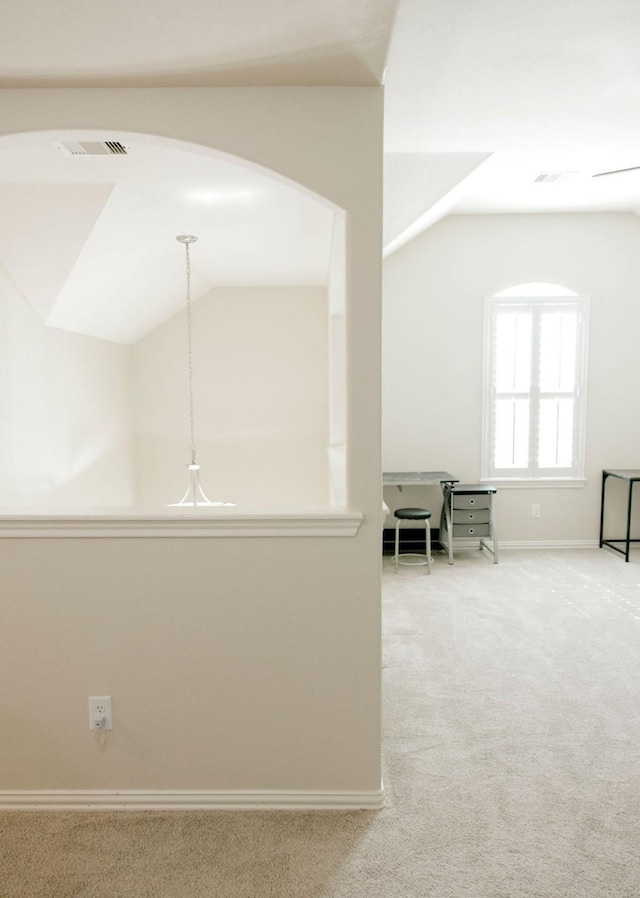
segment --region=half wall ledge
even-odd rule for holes
[[[201,513],[187,513],[175,515],[123,513],[77,514],[0,514],[0,538],[176,538],[279,537],[355,537],[364,519],[362,512],[330,511],[326,512],[284,513],[228,513],[206,516]]]

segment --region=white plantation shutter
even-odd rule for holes
[[[493,467],[508,470],[525,470],[529,468],[530,450],[530,396],[531,384],[533,315],[530,305],[507,304],[494,310],[492,349],[492,386],[493,390],[492,451]]]
[[[586,299],[582,297],[529,297],[521,299],[492,298],[488,304],[486,351],[485,429],[483,477],[510,479],[571,479],[581,477],[583,472],[584,369],[586,328]]]

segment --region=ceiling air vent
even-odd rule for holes
[[[570,179],[576,173],[563,171],[560,172],[557,171],[553,172],[541,172],[534,180],[535,183],[556,183]]]
[[[63,152],[70,155],[124,155],[128,154],[128,148],[118,141],[100,141],[78,142],[71,141],[58,144],[57,147]]]

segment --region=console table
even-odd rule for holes
[[[606,546],[625,556],[625,561],[629,562],[630,544],[640,542],[639,538],[632,539],[630,536],[631,526],[633,494],[633,485],[640,481],[640,469],[617,469],[615,470],[602,470],[602,486],[599,543],[600,548]],[[626,534],[625,538],[613,539],[604,539],[605,490],[606,484],[609,476],[624,481],[627,485],[627,507]],[[624,544],[624,548],[620,548],[616,543]]]

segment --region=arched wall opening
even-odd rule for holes
[[[0,395],[6,425],[0,437],[0,506],[36,511],[163,508],[184,493],[189,439],[189,412],[184,250],[174,239],[179,233],[196,233],[198,241],[191,250],[193,315],[193,367],[196,434],[204,484],[211,498],[230,500],[243,510],[273,510],[346,505],[345,214],[339,207],[286,177],[240,157],[171,138],[119,131],[115,135],[124,152],[109,153],[107,143],[115,133],[73,130],[23,133],[0,138],[5,216],[0,211],[0,289],[2,296]]]

